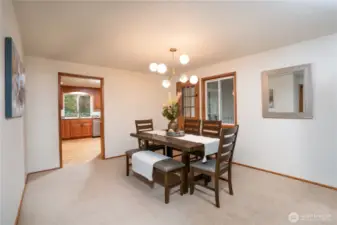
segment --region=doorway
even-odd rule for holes
[[[58,88],[59,92],[58,99],[59,137],[59,145],[60,167],[82,164],[89,162],[96,159],[105,159],[104,132],[104,100],[103,95],[104,91],[104,79],[99,77],[92,77],[81,75],[58,73]]]

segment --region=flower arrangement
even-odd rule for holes
[[[163,105],[162,114],[164,117],[170,121],[173,121],[177,119],[179,115],[179,100],[181,96],[181,95],[180,91],[175,97],[176,98],[172,99],[169,92],[169,99],[168,103]]]

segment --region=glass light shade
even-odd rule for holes
[[[189,80],[191,84],[196,84],[198,81],[198,77],[196,75],[192,75],[190,78],[190,80]]]
[[[156,72],[158,67],[159,66],[155,63],[151,63],[149,66],[150,71],[152,72]]]
[[[161,74],[164,74],[167,70],[167,68],[165,64],[159,64],[157,68],[157,72]]]
[[[171,84],[170,80],[164,80],[162,81],[162,85],[164,88],[168,88]]]
[[[179,82],[186,83],[188,80],[188,78],[186,74],[183,74],[181,75],[179,80],[181,81]]]
[[[189,56],[185,54],[181,55],[179,59],[180,59],[180,63],[184,65],[188,63],[190,60]]]

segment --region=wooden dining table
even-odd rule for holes
[[[185,170],[183,180],[183,185],[184,193],[188,193],[188,176],[190,164],[190,153],[192,153],[196,151],[204,151],[204,144],[200,143],[183,140],[173,137],[166,136],[155,134],[143,132],[144,133],[131,133],[130,136],[133,137],[140,139],[144,141],[144,147],[142,148],[146,149],[149,143],[149,141],[153,142],[157,144],[164,145],[167,147],[166,150],[166,155],[172,158],[173,156],[173,149],[177,149],[181,151],[182,151],[182,161],[185,165]]]

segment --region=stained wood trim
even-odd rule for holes
[[[100,126],[101,140],[101,158],[105,160],[105,143],[104,114],[104,78],[100,77],[96,77],[83,75],[64,73],[65,72],[59,72],[58,75],[58,110],[59,130],[59,158],[60,168],[63,168],[62,155],[62,124],[60,105],[62,93],[61,86],[61,77],[63,76],[79,78],[100,80],[100,88],[101,99],[100,97],[101,105],[101,122]]]
[[[267,170],[260,168],[255,167],[244,164],[239,163],[235,162],[233,162],[233,164],[244,167],[260,171],[269,173],[280,176],[289,178],[295,180],[303,182],[326,188],[336,191],[337,191],[337,187],[335,187],[323,184],[316,182],[312,182],[314,181],[307,180],[284,174],[272,171]]]
[[[67,88],[82,89],[87,89],[100,90],[100,88],[91,87],[79,86],[64,85],[61,85],[62,88]],[[100,79],[95,79],[98,80]]]
[[[206,81],[211,80],[213,80],[228,77],[233,77],[233,81],[234,87],[233,85],[234,99],[234,125],[222,124],[222,127],[225,128],[233,127],[238,124],[237,119],[237,97],[236,72],[232,72],[228,73],[205,77],[201,79],[202,91],[202,100],[201,98],[202,104],[202,119],[205,120],[206,118],[206,100],[205,102],[206,94]]]
[[[22,206],[24,195],[26,190],[26,186],[27,180],[28,175],[26,175],[25,180],[24,187],[21,195],[21,199],[19,205],[16,218],[15,221],[15,225],[18,225],[19,220]]]

